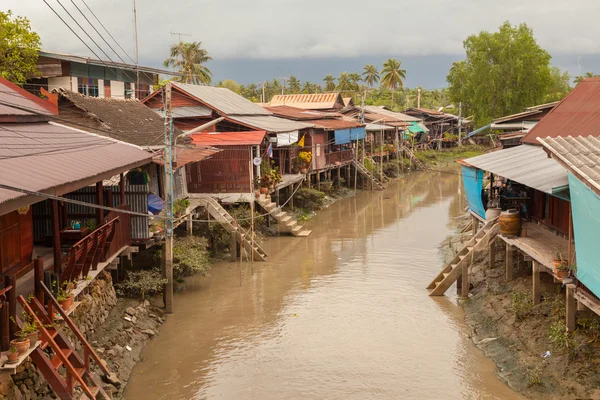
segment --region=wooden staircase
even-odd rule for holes
[[[400,151],[404,152],[415,166],[420,169],[422,170],[426,170],[426,168],[424,164],[415,156],[413,151],[407,147],[403,145],[400,146]]]
[[[474,252],[485,248],[494,237],[498,234],[499,228],[496,219],[488,222],[477,232],[454,258],[450,261],[427,287],[430,296],[440,296],[444,294],[453,283],[459,279],[463,273],[468,273],[468,268],[471,263]]]
[[[290,215],[279,207],[273,202],[269,199],[261,195],[257,202],[266,211],[277,220],[280,227],[289,232],[294,236],[299,237],[306,237],[310,235],[312,231],[303,229],[303,227],[298,224],[297,220]]]
[[[22,296],[18,296],[18,301],[30,319],[36,322],[39,327],[41,342],[30,355],[33,362],[49,384],[58,398],[62,400],[71,400],[75,398],[75,389],[78,385],[83,393],[82,399],[112,399],[111,395],[104,390],[100,379],[90,368],[90,361],[93,361],[106,376],[111,376],[110,372],[67,314],[62,316],[67,328],[70,329],[81,344],[83,349],[83,357],[77,352],[65,334],[55,326],[52,316],[57,310],[61,310],[59,304],[50,291],[41,281],[40,285],[44,293],[37,293],[41,300],[35,297],[28,301]],[[47,301],[47,308],[43,306],[44,297]],[[21,320],[16,322],[21,325]]]
[[[372,182],[374,186],[380,190],[385,190],[385,186],[383,182],[382,182],[376,177],[360,162],[359,162],[355,159],[352,160],[352,165],[356,168],[359,173],[364,176]]]
[[[236,232],[237,242],[249,252],[254,253],[254,260],[267,261],[268,255],[260,246],[256,241],[252,242],[250,235],[245,229],[241,227],[237,221],[226,211],[216,199],[207,197],[199,199],[199,204],[205,208],[214,219],[230,233]]]

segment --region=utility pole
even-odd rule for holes
[[[137,21],[136,0],[133,0],[133,10],[134,22],[135,40],[136,62],[136,87],[134,93],[134,98],[138,98],[139,94],[139,53],[138,38]]]
[[[420,108],[421,94],[421,90],[419,87],[417,90],[417,108]]]
[[[168,81],[165,88],[165,140],[164,144],[165,178],[165,206],[166,211],[165,230],[165,241],[164,262],[163,277],[168,280],[164,288],[164,300],[165,310],[168,314],[173,312],[173,164],[172,145],[173,141],[172,108],[172,86],[170,81]]]
[[[459,147],[462,146],[462,102],[459,102],[459,107],[458,126],[459,124],[458,131],[458,145]]]

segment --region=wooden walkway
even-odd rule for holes
[[[282,178],[281,182],[276,185],[275,190],[280,190],[291,185],[301,182],[305,179],[306,175],[304,174],[285,174],[280,178]]]

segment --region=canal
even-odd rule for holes
[[[196,278],[189,281],[187,289],[175,297],[175,312],[163,326],[159,335],[146,347],[125,391],[126,400],[149,399],[446,399],[522,399],[497,378],[494,365],[471,343],[461,307],[457,303],[452,290],[443,298],[430,298],[424,288],[440,269],[443,261],[437,246],[451,233],[450,220],[465,211],[466,203],[462,194],[460,177],[455,173],[426,172],[413,174],[393,184],[384,192],[364,192],[353,198],[341,200],[319,213],[310,224],[312,235],[306,239],[289,237],[269,238],[264,246],[271,258],[265,263],[244,264],[225,262],[214,265],[209,278]]]

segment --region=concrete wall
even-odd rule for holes
[[[124,82],[115,81],[111,81],[110,86],[111,84],[111,97],[119,99],[123,99],[125,94],[125,87]]]
[[[48,89],[51,93],[55,89],[62,88],[68,90],[77,91],[77,77],[72,77],[66,76],[68,77],[62,77],[48,78]]]

